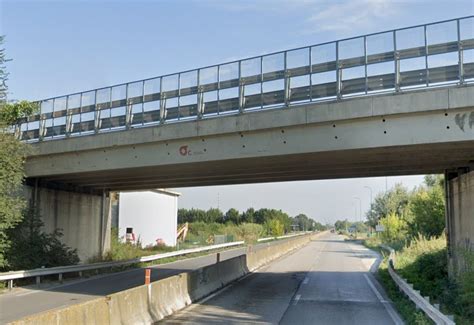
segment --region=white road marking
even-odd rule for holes
[[[300,300],[301,296],[300,294],[297,294],[295,297],[293,305],[297,305],[298,301]]]
[[[303,279],[303,284],[306,284],[304,285],[308,284],[309,280],[308,276],[307,278],[306,276],[304,280]]]
[[[395,323],[396,324],[404,324],[404,322],[400,319],[398,315],[395,311],[392,306],[388,301],[384,299],[373,283],[372,281],[367,274],[363,274],[370,287],[379,300],[383,305],[387,312]]]

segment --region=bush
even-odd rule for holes
[[[417,288],[425,295],[429,295],[433,299],[438,299],[443,293],[447,285],[448,277],[446,242],[446,238],[444,235],[437,238],[428,239],[419,234],[418,237],[412,240],[410,244],[405,247],[401,252],[397,252],[395,259],[397,268],[400,274],[404,277],[411,283],[416,284]]]
[[[384,227],[384,231],[380,234],[383,241],[387,243],[390,243],[404,240],[406,236],[407,223],[404,220],[394,213],[390,213],[388,216],[380,220],[381,225]]]
[[[53,233],[47,234],[41,230],[43,223],[38,212],[34,209],[29,209],[24,212],[23,220],[14,228],[9,230],[8,234],[12,242],[11,246],[7,253],[7,258],[9,262],[9,270],[32,269],[42,267],[49,267],[70,265],[77,264],[79,260],[76,250],[69,247],[61,242],[60,239],[63,235],[60,229],[56,229]]]

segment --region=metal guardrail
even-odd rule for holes
[[[298,236],[305,235],[313,232],[303,232],[301,233],[293,234],[276,237],[270,237],[260,238],[256,241],[258,242],[262,242],[265,241],[274,240],[290,238]]]
[[[461,18],[382,32],[273,53],[153,78],[48,99],[40,101],[40,113],[21,120],[14,131],[20,139],[27,141],[38,141],[124,130],[166,123],[198,119],[229,114],[238,114],[261,109],[275,108],[316,101],[337,100],[348,97],[370,95],[382,92],[397,92],[415,88],[464,83],[474,81],[474,15]]]
[[[383,245],[379,245],[384,249],[390,253],[389,257],[388,270],[390,275],[393,280],[397,285],[408,297],[415,304],[417,308],[421,309],[431,320],[438,324],[454,325],[455,322],[445,315],[437,308],[429,303],[429,298],[422,297],[419,291],[414,290],[412,286],[410,285],[402,278],[397,274],[394,268],[395,258],[395,251],[390,247]]]
[[[37,284],[40,284],[40,276],[53,275],[58,275],[61,282],[63,273],[80,272],[91,270],[97,270],[105,268],[115,267],[127,265],[132,265],[138,263],[155,261],[156,260],[188,254],[213,250],[217,249],[243,245],[243,241],[222,244],[182,250],[173,252],[164,253],[141,257],[128,260],[108,262],[104,262],[78,265],[65,266],[46,268],[40,268],[36,269],[6,272],[0,273],[0,281],[8,281],[8,286],[11,290],[13,286],[13,280],[23,278],[36,277]]]

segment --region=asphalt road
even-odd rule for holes
[[[377,258],[376,254],[360,245],[343,241],[342,237],[334,234],[325,234],[301,249],[274,262],[230,286],[200,303],[193,305],[159,323],[168,324],[339,324],[399,324],[403,323],[387,298],[382,288],[370,271]]]
[[[63,284],[49,285],[44,284],[39,288],[32,286],[28,288],[17,288],[13,291],[9,293],[0,294],[0,324],[2,324],[30,315],[51,309],[61,307],[72,305],[144,284],[144,269],[132,269],[123,272],[101,275],[90,278],[74,280]],[[216,253],[194,258],[185,259],[171,263],[159,265],[153,267],[151,281],[154,281],[211,264],[216,262]],[[221,252],[221,260],[227,259],[244,254],[247,249],[241,247]],[[256,244],[255,249],[273,244],[271,242],[257,245]]]

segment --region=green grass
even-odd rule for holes
[[[466,257],[468,268],[459,279],[449,279],[448,274],[446,239],[444,235],[437,238],[428,239],[420,236],[411,240],[411,242],[403,247],[396,250],[395,259],[395,267],[397,272],[410,283],[424,296],[429,296],[431,303],[439,303],[444,314],[454,314],[456,324],[474,324],[474,257]],[[409,316],[417,310],[410,310],[410,304],[413,305],[409,300],[399,293],[387,270],[385,260],[379,271],[379,276],[387,291],[399,311],[408,323],[417,324],[421,322],[419,316]],[[370,238],[364,242],[367,247],[378,250],[378,247],[381,243],[379,239]]]
[[[379,245],[383,243],[376,237],[372,237],[364,240],[364,245],[370,249],[377,251],[384,257],[376,276],[379,281],[383,286],[388,296],[395,306],[400,315],[407,324],[417,324],[415,325],[434,324],[429,318],[425,316],[423,312],[416,309],[415,304],[399,290],[396,284],[392,279],[388,271],[388,256],[385,250],[382,250]]]

